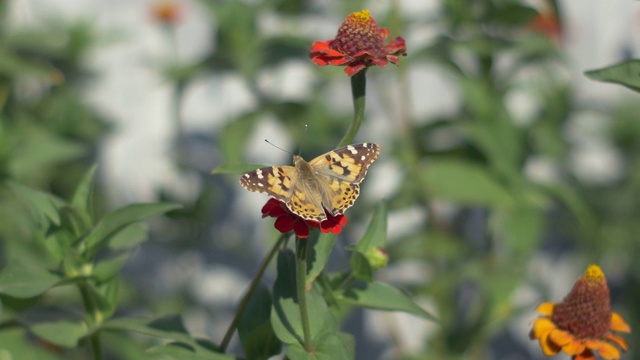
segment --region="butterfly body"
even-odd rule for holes
[[[359,194],[359,185],[364,178],[370,165],[377,157],[379,153],[379,146],[371,143],[364,143],[351,145],[325,153],[308,162],[299,156],[294,156],[293,160],[294,166],[277,166],[261,168],[244,174],[240,180],[241,185],[250,191],[266,193],[270,196],[284,203],[291,212],[307,220],[311,220],[320,222],[326,220],[325,208],[332,216],[343,214],[345,210],[352,206]]]

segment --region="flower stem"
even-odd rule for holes
[[[266,269],[286,238],[288,234],[281,234],[267,256],[261,264],[255,276],[252,280],[234,315],[233,319],[227,330],[219,347],[220,351],[224,352],[228,346],[233,335],[237,327],[238,323],[248,304],[254,292],[263,276]]]
[[[364,115],[365,110],[366,80],[366,68],[358,72],[351,77],[351,81],[352,95],[354,107],[354,116],[353,121],[340,143],[338,147],[342,147],[351,144],[355,137],[361,125]]]
[[[96,304],[96,300],[92,295],[88,288],[87,284],[82,281],[78,286],[83,300],[85,311],[85,318],[89,327],[92,332],[89,338],[89,346],[94,360],[102,360],[102,348],[99,336],[99,332],[93,330],[101,321],[102,317]]]
[[[309,321],[306,298],[306,286],[307,254],[307,246],[308,242],[304,239],[296,238],[296,286],[298,303],[300,311],[304,340],[304,347],[306,351],[310,353],[313,349],[312,347],[310,326]]]

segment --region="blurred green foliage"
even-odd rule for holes
[[[416,322],[437,317],[438,323],[416,352],[394,349],[395,359],[498,359],[506,341],[513,341],[514,318],[532,317],[537,303],[562,299],[549,297],[554,278],[538,278],[540,258],[580,264],[576,274],[594,262],[611,272],[612,305],[630,324],[634,333],[625,337],[630,344],[639,343],[640,266],[632,258],[639,248],[637,215],[640,211],[640,131],[638,99],[587,102],[577,97],[575,85],[563,75],[568,66],[558,40],[530,26],[542,14],[520,0],[487,0],[471,2],[441,0],[436,13],[427,18],[403,19],[400,9],[391,6],[387,14],[373,14],[379,24],[410,40],[411,30],[424,26],[436,28],[439,35],[427,44],[409,49],[399,66],[369,71],[369,89],[391,108],[390,83],[404,101],[392,109],[395,132],[364,140],[384,143],[383,155],[402,170],[401,182],[386,201],[376,207],[363,205],[349,209],[349,224],[339,236],[350,242],[348,259],[336,260],[350,269],[328,274],[325,270],[337,237],[325,235],[310,239],[312,258],[305,283],[309,290],[313,335],[319,340],[318,358],[357,358],[364,340],[340,331],[355,307],[403,311],[416,315]],[[120,315],[141,306],[160,316],[167,307],[180,310],[197,305],[193,299],[172,300],[134,291],[127,297],[117,292],[131,280],[118,275],[134,248],[147,238],[147,227],[139,221],[175,208],[167,203],[130,205],[116,210],[106,208],[103,200],[104,184],[94,179],[99,142],[109,133],[108,121],[82,98],[83,89],[96,76],[85,68],[86,57],[102,36],[87,22],[72,25],[49,23],[28,31],[11,29],[0,18],[0,269],[0,351],[22,355],[21,359],[84,359],[96,333],[100,332],[107,359],[228,359],[212,341],[192,338],[179,316],[132,318]],[[162,72],[175,87],[174,114],[180,114],[188,86],[205,75],[228,73],[240,74],[258,105],[239,114],[208,139],[224,173],[245,171],[254,167],[243,163],[251,134],[265,117],[275,118],[295,140],[308,123],[314,134],[305,138],[304,153],[321,154],[333,148],[346,129],[351,114],[336,108],[327,95],[337,86],[349,87],[341,69],[316,68],[312,94],[305,100],[283,101],[259,86],[259,75],[292,60],[307,61],[310,44],[316,39],[297,31],[269,33],[260,28],[260,19],[266,12],[291,21],[326,15],[300,1],[203,1],[197,4],[215,23],[215,50],[192,63],[171,62]],[[235,177],[212,176],[190,162],[188,152],[177,151],[183,171],[199,175],[204,183],[199,198],[160,220],[171,255],[191,249],[209,253],[229,251],[235,258],[254,256],[241,253],[253,233],[243,219],[230,219],[227,210],[240,188]],[[274,288],[258,287],[238,325],[240,345],[247,358],[262,359],[279,352],[283,343],[290,359],[304,357],[293,273],[295,254],[285,249],[278,256]],[[590,112],[607,119],[607,131],[597,136],[613,148],[625,166],[619,179],[603,183],[587,182],[571,173],[571,156],[580,149],[566,135],[572,120]],[[455,90],[459,106],[447,113],[410,118],[411,102],[430,103],[423,93],[410,93],[411,67],[436,67]],[[425,265],[422,282],[379,281],[366,252],[381,245],[388,251],[390,269],[410,261]],[[626,77],[638,64],[634,61],[587,73],[590,78],[622,84],[637,91],[638,76]],[[401,214],[409,208],[427,214],[423,223],[387,238],[387,214]],[[536,105],[530,119],[523,123],[509,103],[510,94],[523,92]],[[556,167],[554,179],[539,181],[528,170],[532,162],[543,159]],[[398,287],[433,304],[433,315],[417,305]],[[330,10],[341,17],[359,8],[355,4],[341,4]],[[530,288],[538,294],[537,300],[515,301],[516,294]],[[231,241],[235,247],[227,250],[205,242],[209,239]],[[189,135],[177,130],[176,147],[180,150]],[[511,345],[522,358],[532,355],[520,343]],[[371,205],[370,195],[364,192],[357,203]],[[161,200],[179,202],[166,193],[159,193]],[[639,352],[632,347],[625,356],[632,359]],[[561,26],[564,14],[555,13]],[[389,329],[389,339],[400,336]]]

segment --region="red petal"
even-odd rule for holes
[[[287,233],[294,229],[294,220],[289,216],[280,216],[282,217],[278,217],[274,224],[275,228],[282,233]]]
[[[272,198],[262,207],[262,218],[269,216],[270,217],[278,217],[289,214],[289,212],[285,205],[280,201]]]
[[[388,55],[406,55],[407,47],[406,49],[406,44],[404,39],[400,37],[396,38],[385,45],[385,50]]]
[[[295,221],[293,224],[294,230],[296,234],[297,237],[302,238],[308,238],[309,234],[309,228],[305,222],[303,221]]]
[[[354,62],[350,64],[345,68],[345,73],[350,77],[354,75],[365,68],[367,68],[365,64],[361,62]]]
[[[390,35],[390,31],[388,28],[384,27],[380,28],[379,29],[379,36],[381,41],[383,41]]]

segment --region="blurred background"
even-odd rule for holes
[[[355,335],[357,359],[543,359],[538,343],[527,339],[536,306],[543,301],[560,301],[590,263],[600,264],[608,278],[614,311],[622,314],[635,332],[625,337],[632,346],[624,359],[639,357],[640,267],[634,256],[640,249],[640,131],[638,94],[619,86],[591,81],[582,72],[639,56],[640,3],[628,0],[577,0],[549,1],[489,0],[462,2],[454,0],[300,1],[293,0],[169,1],[4,0],[0,2],[0,181],[11,180],[68,198],[87,169],[98,164],[98,207],[102,212],[135,202],[171,201],[184,205],[182,210],[152,221],[152,239],[140,246],[123,270],[120,315],[182,314],[190,333],[219,341],[230,322],[235,306],[277,234],[271,220],[262,220],[260,210],[267,197],[242,190],[235,175],[210,175],[215,166],[238,163],[289,164],[292,156],[263,142],[265,138],[285,149],[309,159],[336,147],[353,116],[349,82],[341,67],[318,68],[309,61],[308,52],[313,41],[332,39],[346,14],[367,8],[379,24],[407,41],[408,55],[396,66],[368,70],[366,119],[356,140],[380,143],[382,152],[363,184],[362,196],[348,214],[349,224],[339,237],[329,269],[349,266],[345,247],[361,238],[374,206],[384,199],[389,203],[389,265],[376,276],[409,292],[419,304],[442,320],[441,326],[404,314],[357,310],[344,318],[344,330]],[[33,226],[24,210],[0,182],[0,266],[16,254],[29,253]],[[272,284],[275,272],[271,268],[263,282]],[[231,348],[239,353],[236,337]]]

